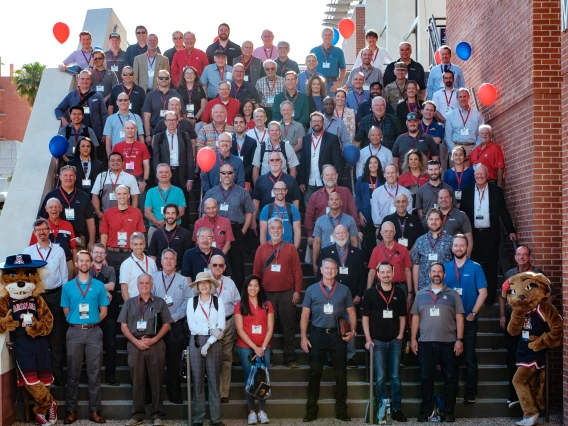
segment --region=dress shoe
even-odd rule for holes
[[[221,399],[221,403],[229,403],[229,398],[227,397],[222,397]]]
[[[180,398],[169,398],[169,402],[175,404],[183,404],[183,400]]]
[[[454,422],[456,421],[455,416],[453,413],[446,413],[444,418],[444,422]]]
[[[395,410],[392,415],[392,419],[397,421],[400,422],[407,422],[408,419],[405,417],[401,410]]]
[[[96,412],[92,412],[90,416],[90,420],[96,423],[102,424],[107,422],[106,421],[104,418],[103,418],[95,411]]]
[[[75,412],[67,412],[64,420],[64,424],[70,424],[74,423],[77,419],[77,413]]]
[[[108,379],[105,381],[105,385],[114,386],[118,386],[121,384],[115,379]]]
[[[56,377],[55,379],[54,377],[53,385],[59,387],[64,387],[66,386],[66,382],[60,377]]]
[[[340,414],[336,414],[336,419],[338,419],[342,421],[351,421],[351,420],[350,416],[346,413],[338,413]]]
[[[304,418],[303,417],[303,422],[311,422],[316,420],[317,418],[317,414],[306,414]]]

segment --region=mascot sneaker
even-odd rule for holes
[[[57,419],[57,413],[58,403],[56,399],[54,398],[51,406],[49,412],[48,410],[47,418],[50,424],[52,424],[56,423]]]
[[[45,415],[37,413],[36,412],[35,418],[35,422],[36,424],[41,426],[42,425],[48,426],[52,424],[48,421],[48,420]]]

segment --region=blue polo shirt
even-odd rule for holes
[[[280,217],[283,221],[283,228],[284,230],[282,239],[287,242],[294,244],[293,223],[301,220],[300,214],[297,208],[292,204],[290,204],[292,215],[292,221],[288,216],[287,208],[274,205],[274,209],[271,217]],[[259,220],[267,222],[270,218],[268,216],[268,212],[270,204],[265,205],[260,214]],[[267,241],[270,241],[271,239],[269,232],[267,232]]]
[[[181,188],[171,185],[168,190],[164,191],[163,192],[159,185],[147,191],[144,208],[151,208],[154,215],[159,221],[164,219],[162,208],[167,204],[175,204],[179,207],[186,207],[185,197]],[[176,222],[181,225],[181,218]]]
[[[332,46],[324,51],[323,45],[320,45],[311,49],[310,53],[315,54],[318,62],[316,69],[316,71],[326,78],[337,78],[340,73],[340,69],[345,69],[346,67],[345,59],[343,50],[337,47]],[[324,67],[324,63],[329,63],[329,67]]]
[[[66,319],[69,324],[83,325],[100,323],[100,318],[99,307],[108,306],[109,302],[104,285],[102,282],[94,278],[90,280],[90,287],[88,282],[83,283],[77,279],[72,279],[63,285],[60,307],[65,308],[69,308],[69,313]],[[79,305],[86,302],[89,306],[88,318],[80,318]],[[81,292],[86,293],[84,298]]]
[[[465,315],[469,315],[474,307],[478,296],[478,289],[487,288],[487,284],[484,272],[481,265],[468,258],[463,266],[456,271],[454,259],[444,264],[445,272],[445,277],[444,282],[446,286],[453,289],[462,288],[462,299]],[[459,285],[458,280],[457,274],[459,277]],[[477,322],[477,315],[475,318]]]
[[[444,127],[441,123],[433,121],[432,121],[428,127],[422,120],[419,125],[419,128],[422,133],[427,134],[433,137],[439,137],[443,141],[445,135],[445,131]]]

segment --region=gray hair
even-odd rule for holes
[[[140,239],[146,244],[146,242],[144,234],[140,232],[135,232],[131,235],[130,240],[130,244],[132,245],[135,240]]]
[[[174,250],[170,248],[165,248],[167,249],[164,249],[161,255],[161,260],[165,259],[164,258],[164,255],[168,253],[172,253],[174,256],[174,258],[177,262],[177,252]]]
[[[276,222],[280,224],[283,228],[283,220],[279,217],[273,217],[268,220],[267,225],[269,227]]]

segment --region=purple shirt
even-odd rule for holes
[[[89,63],[93,50],[85,52],[81,48],[71,53],[63,62],[67,66],[71,65],[76,64],[83,69],[87,69],[89,67]]]

